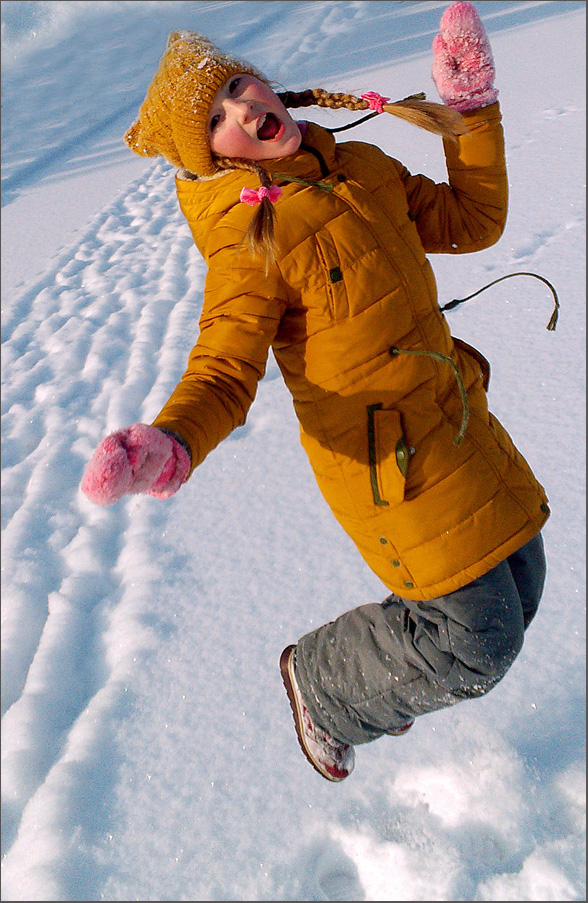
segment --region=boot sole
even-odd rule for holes
[[[302,715],[292,683],[292,676],[290,672],[294,645],[290,645],[283,650],[280,659],[280,670],[294,719],[297,737],[301,749],[306,759],[319,774],[326,779],[332,782],[339,782],[345,779],[348,775],[340,777],[336,777],[321,768],[319,764],[313,758],[305,743],[302,728]]]
[[[389,731],[388,734],[395,737],[397,736],[401,736],[411,729],[414,724],[414,719],[410,721],[405,725],[393,731]]]

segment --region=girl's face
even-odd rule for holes
[[[296,152],[300,145],[302,138],[299,128],[275,93],[263,82],[249,74],[238,74],[230,77],[216,94],[209,115],[209,139],[212,152],[221,156],[240,157],[256,161],[284,157]]]

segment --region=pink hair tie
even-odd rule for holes
[[[240,193],[240,201],[249,205],[254,206],[261,203],[264,198],[268,199],[273,203],[282,195],[282,191],[277,185],[273,185],[269,188],[263,186],[257,190],[243,187]]]
[[[368,92],[361,95],[361,98],[367,101],[369,108],[379,113],[383,113],[383,104],[388,102],[391,98],[383,96],[376,92]]]

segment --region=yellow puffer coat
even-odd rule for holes
[[[467,253],[493,245],[503,232],[507,207],[507,182],[499,105],[465,116],[470,133],[445,145],[449,184],[437,184],[408,170],[374,146],[356,142],[336,143],[329,131],[309,123],[299,152],[268,166],[284,194],[276,203],[278,260],[269,270],[240,246],[252,209],[238,201],[242,186],[257,187],[256,177],[239,170],[205,181],[176,180],[180,205],[208,267],[199,337],[182,380],[153,424],[179,434],[190,447],[194,467],[245,418],[265,369],[270,345],[295,403],[303,443],[324,498],[371,568],[389,589],[406,598],[427,600],[464,586],[515,551],[539,531],[550,513],[544,492],[506,432],[487,409],[483,357],[452,337],[437,302],[435,281],[426,253]],[[284,180],[283,176],[328,182],[333,191]],[[469,422],[461,443],[456,444],[466,409],[459,385],[467,391]]]

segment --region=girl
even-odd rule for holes
[[[208,268],[199,336],[183,378],[151,426],[138,423],[113,433],[100,444],[83,477],[82,490],[97,504],[110,505],[129,492],[170,498],[211,450],[246,418],[271,347],[294,401],[303,443],[324,498],[367,562],[391,593],[383,603],[362,606],[311,632],[283,651],[280,664],[302,751],[321,775],[334,782],[346,778],[354,767],[354,745],[407,732],[416,717],[488,692],[505,674],[522,647],[524,632],[537,610],[546,574],[540,531],[549,514],[546,495],[503,427],[487,409],[488,364],[478,352],[452,336],[437,303],[435,284],[427,253],[470,253],[495,244],[505,227],[507,184],[502,129],[490,46],[477,12],[469,2],[455,2],[445,11],[433,48],[433,77],[444,105],[427,103],[419,96],[392,103],[372,92],[360,98],[317,90],[276,94],[263,74],[224,54],[197,33],[174,32],[126,142],[138,154],[164,157],[177,167],[178,200]],[[297,123],[287,110],[312,105],[390,112],[443,135],[449,184],[435,184],[367,143],[337,142],[328,130],[310,122]]]

